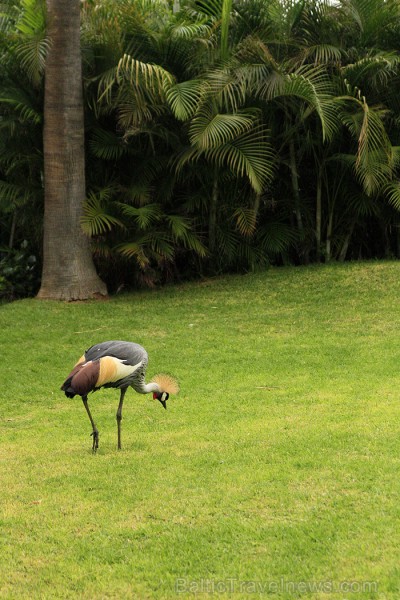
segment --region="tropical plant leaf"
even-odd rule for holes
[[[50,44],[47,38],[38,38],[34,37],[19,43],[15,48],[15,54],[20,61],[21,67],[26,73],[29,79],[37,86],[41,83],[44,74],[46,58]]]
[[[342,67],[342,75],[354,86],[363,87],[368,80],[376,87],[387,85],[390,79],[395,76],[399,68],[400,58],[396,52],[384,52],[380,51],[361,58],[360,59]]]
[[[216,19],[220,19],[222,11],[223,0],[196,0],[195,4],[198,11],[208,16]]]
[[[213,98],[217,105],[223,107],[225,112],[239,114],[240,112],[240,107],[244,105],[246,100],[246,95],[249,91],[248,76],[245,69],[238,63],[233,63],[224,68],[211,71],[207,77],[208,95]],[[248,113],[252,112],[255,115],[260,116],[255,109],[247,109]]]
[[[312,109],[316,111],[320,119],[322,130],[323,138],[330,139],[337,130],[338,121],[337,114],[337,108],[334,103],[334,97],[332,83],[327,74],[324,68],[304,65],[294,72],[283,75],[279,74],[272,79],[274,85],[263,85],[259,93],[264,95],[265,100],[272,100],[284,97],[293,98],[297,98],[307,103]]]
[[[161,205],[156,203],[148,204],[140,207],[136,207],[121,203],[116,203],[119,207],[122,213],[126,216],[133,219],[137,226],[142,230],[146,229],[161,219],[163,213]]]
[[[111,259],[113,255],[113,250],[107,242],[103,239],[99,237],[91,238],[90,244],[93,254],[100,258],[100,257],[107,260]]]
[[[384,186],[383,191],[384,196],[388,199],[389,204],[395,208],[396,210],[400,212],[400,183],[397,181],[391,181]]]
[[[309,61],[313,61],[315,66],[336,64],[339,65],[341,64],[342,56],[342,50],[338,47],[330,44],[324,43],[320,43],[315,45],[308,45],[304,52],[305,59]]]
[[[229,229],[218,227],[217,234],[217,242],[218,248],[220,255],[228,260],[232,260],[236,256],[237,250],[239,244],[237,235],[233,230]]]
[[[178,241],[182,241],[184,247],[195,252],[199,257],[205,257],[208,253],[206,248],[195,234],[191,230],[191,222],[187,218],[177,215],[167,215],[166,219],[169,224],[173,238]]]
[[[195,116],[192,121],[189,134],[190,140],[192,144],[201,150],[209,150],[220,146],[234,140],[254,126],[255,117],[253,112],[248,112],[244,111],[236,114],[219,114],[213,115],[210,108]]]
[[[376,197],[368,195],[364,193],[357,193],[348,195],[347,202],[347,207],[351,213],[356,214],[360,218],[373,216],[379,214],[380,207],[376,200]]]
[[[193,23],[186,20],[184,20],[176,23],[172,24],[171,30],[171,36],[178,39],[183,40],[203,40],[209,38],[212,32],[212,28],[207,23],[201,22],[197,22]]]
[[[365,99],[360,100],[354,99],[355,104],[361,109],[356,112],[348,112],[342,114],[342,119],[355,139],[357,140],[358,147],[356,155],[355,168],[356,173],[364,189],[367,194],[375,194],[391,179],[394,162],[393,155],[393,150],[383,123],[384,112],[369,107]]]
[[[252,236],[254,234],[256,227],[256,216],[255,212],[252,208],[244,207],[239,207],[233,212],[233,217],[236,223],[236,226],[241,235],[248,237]]]
[[[170,73],[160,66],[155,64],[147,63],[137,60],[130,55],[124,54],[118,64],[116,74],[117,80],[120,84],[122,80],[126,80],[136,87],[143,86],[157,95],[163,95],[165,88],[171,86],[174,82],[174,78]]]
[[[123,139],[110,130],[106,130],[98,127],[93,129],[89,142],[89,146],[94,156],[106,160],[117,160],[129,151],[129,147],[125,144]]]
[[[204,154],[207,159],[220,166],[227,166],[236,176],[247,177],[253,189],[257,193],[262,193],[264,187],[267,181],[271,180],[273,176],[275,168],[275,154],[268,141],[268,133],[262,125],[234,139],[231,143],[206,151]]]
[[[19,185],[5,181],[0,180],[0,209],[6,213],[11,212],[18,206],[23,206],[28,203],[31,197],[31,191],[24,186]]]
[[[111,193],[111,189],[106,189],[97,194],[91,193],[84,203],[84,213],[81,219],[81,225],[84,232],[90,236],[96,236],[111,231],[114,226],[124,228],[124,225],[122,221],[108,212],[107,203]]]
[[[261,246],[266,253],[270,255],[276,255],[284,252],[297,240],[297,236],[294,230],[286,223],[278,221],[270,221],[263,226],[258,235]]]
[[[173,113],[176,118],[183,121],[189,119],[194,115],[201,97],[204,84],[201,80],[193,80],[175,84],[166,90],[166,97]]]
[[[12,51],[19,62],[21,67],[32,83],[36,86],[40,85],[44,72],[46,55],[49,47],[49,41],[45,35],[45,3],[41,0],[21,0],[15,15],[15,29],[20,35],[15,36],[14,40],[11,44]]]
[[[45,8],[43,0],[20,0],[19,4],[20,6],[18,18],[16,22],[16,28],[18,31],[26,36],[32,36],[40,32],[45,32],[45,14],[44,10]]]
[[[153,252],[160,258],[167,261],[172,261],[174,257],[175,253],[174,246],[170,237],[163,230],[158,232],[152,232],[149,238],[149,244]]]
[[[25,123],[31,123],[36,125],[42,122],[42,115],[32,103],[32,98],[21,88],[7,86],[0,90],[0,104],[3,103],[12,107],[18,115],[20,120]]]
[[[121,254],[121,255],[131,259],[135,259],[138,265],[141,269],[145,269],[149,265],[150,261],[149,257],[146,255],[145,250],[143,246],[143,240],[141,241],[135,241],[125,242],[117,245],[114,249],[116,252]]]

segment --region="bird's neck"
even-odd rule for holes
[[[137,392],[142,393],[161,392],[160,388],[157,383],[153,382],[151,382],[147,384],[143,382],[137,387],[133,386]]]

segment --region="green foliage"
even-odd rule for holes
[[[47,45],[44,34],[43,2],[34,0],[24,0],[20,2],[2,2],[2,18],[0,22],[0,60],[2,64],[0,77],[0,246],[19,246],[25,240],[29,240],[32,255],[39,256],[41,241],[43,202],[42,128],[43,112],[42,80],[45,54]],[[31,286],[27,281],[26,290],[28,294],[32,293]],[[16,295],[20,294],[20,285]]]
[[[9,248],[0,248],[0,299],[11,300],[34,295],[37,291],[39,286],[39,276],[36,256],[29,252],[28,242],[25,240],[17,251]]]
[[[82,43],[86,108],[87,192],[82,227],[91,240],[98,267],[111,289],[234,270],[247,271],[264,265],[398,254],[400,246],[397,237],[400,204],[398,187],[400,130],[399,73],[400,14],[398,0],[344,0],[339,3],[311,0],[300,2],[223,0],[166,2],[162,0],[95,0],[82,3]],[[0,49],[0,196],[1,244],[17,244],[28,238],[39,257],[43,196],[42,132],[43,114],[43,74],[49,42],[45,34],[45,4],[43,0],[7,0],[2,3]]]
[[[84,206],[84,214],[81,220],[83,230],[90,236],[93,237],[104,233],[111,230],[113,226],[118,226],[123,227],[123,223],[117,218],[107,212],[107,202],[110,198],[112,190],[103,188],[97,196],[93,192],[87,199]]]

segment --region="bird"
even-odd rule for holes
[[[77,395],[81,397],[92,427],[93,442],[91,451],[95,454],[99,446],[99,432],[92,417],[88,402],[88,394],[103,388],[115,388],[120,389],[120,399],[116,415],[118,439],[118,449],[121,450],[121,426],[123,402],[127,390],[130,385],[135,391],[142,394],[153,393],[153,398],[159,401],[166,410],[169,394],[178,394],[179,386],[175,378],[169,375],[161,374],[154,376],[151,382],[146,383],[145,378],[148,361],[148,353],[142,346],[136,343],[127,341],[112,340],[95,344],[85,351],[63,383],[61,389],[69,399]]]

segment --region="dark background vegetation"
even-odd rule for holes
[[[293,1],[236,0],[224,16],[222,0],[165,2],[142,0],[100,0],[82,3],[82,47],[86,125],[86,162],[87,196],[82,226],[91,237],[96,265],[110,292],[227,272],[244,272],[274,265],[400,257],[400,191],[398,187],[400,122],[399,66],[400,4],[393,0]],[[42,146],[44,69],[47,47],[44,1],[38,0],[2,1],[0,51],[0,295],[9,299],[36,293],[40,279],[43,208],[43,159]]]

